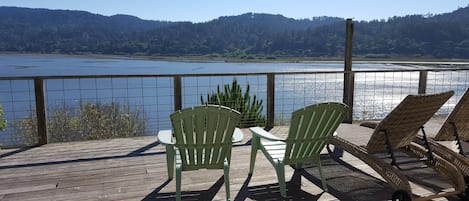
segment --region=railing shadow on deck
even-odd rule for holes
[[[14,155],[20,153],[27,151],[35,147],[38,147],[36,146],[27,146],[29,147],[25,147],[19,148],[15,150],[11,151],[1,154],[0,155],[0,159],[6,157]]]
[[[54,165],[72,163],[85,162],[103,160],[115,159],[119,159],[133,157],[137,157],[157,155],[166,154],[166,152],[164,151],[145,153],[144,152],[156,146],[160,145],[160,141],[156,141],[129,153],[124,155],[107,156],[88,158],[81,158],[69,160],[56,161],[46,162],[32,163],[12,165],[0,165],[0,170],[3,169],[19,168],[30,167],[41,166]],[[30,147],[26,148],[21,148],[14,151],[8,152],[0,155],[0,159],[1,158],[27,151],[33,151],[35,147]]]

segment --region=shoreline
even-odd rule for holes
[[[280,57],[273,59],[259,59],[261,58],[251,59],[219,57],[199,56],[147,56],[125,55],[115,55],[93,54],[50,54],[32,53],[0,52],[0,56],[32,56],[69,57],[82,58],[105,59],[143,60],[156,61],[203,63],[343,63],[344,61],[339,58],[299,57]],[[393,64],[409,66],[410,67],[418,65],[432,66],[435,65],[469,65],[469,59],[447,59],[425,58],[389,58],[383,59],[354,57],[352,60],[353,63],[388,64]]]

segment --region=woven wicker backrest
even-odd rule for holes
[[[387,149],[386,144],[386,138],[384,132],[388,134],[391,147],[395,149],[409,145],[416,136],[419,130],[438,110],[454,93],[452,90],[444,93],[424,95],[409,95],[395,108],[381,121],[375,129],[366,147],[369,152],[378,151],[384,151]]]
[[[210,169],[216,169],[223,168],[225,158],[229,159],[231,155],[232,140],[232,136],[235,128],[238,123],[240,116],[239,112],[223,106],[206,105],[182,110],[174,113],[170,115],[172,126],[176,140],[175,146],[179,151],[181,157],[176,160],[181,160],[182,166],[182,170],[193,170],[205,168]]]
[[[340,103],[330,102],[328,103],[322,103],[313,105],[297,110],[293,112],[288,136],[286,140],[286,146],[284,160],[284,164],[294,164],[306,162],[309,162],[314,155],[319,155],[327,142],[332,136],[349,111],[349,107],[347,105]]]
[[[469,140],[469,88],[468,88],[456,105],[453,110],[449,115],[439,131],[435,137],[436,140],[447,140],[445,141],[455,140],[453,127],[452,123],[454,123],[458,132],[460,139],[465,141]]]

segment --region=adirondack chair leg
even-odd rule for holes
[[[296,170],[301,169],[303,169],[303,164],[301,163],[295,163],[297,164],[292,164],[289,166]]]
[[[279,183],[280,190],[281,194],[282,197],[287,198],[286,190],[285,177],[285,171],[283,162],[279,161],[277,161],[276,164],[274,164],[276,170]]]
[[[173,179],[174,171],[174,163],[175,153],[173,145],[166,145],[166,155],[167,165],[168,179],[171,180]]]
[[[181,201],[181,175],[182,169],[181,171],[181,166],[180,164],[176,164],[176,199],[177,201]]]
[[[321,160],[320,161],[320,156],[318,155],[314,157],[315,162],[318,166],[318,169],[322,183],[323,189],[326,192],[328,192],[327,182],[324,176],[323,176]]]
[[[229,164],[227,160],[225,158],[224,167],[224,177],[226,193],[226,200],[229,201],[230,199],[230,190],[229,173]]]
[[[249,175],[252,175],[255,163],[257,152],[258,148],[259,150],[260,138],[256,136],[253,136],[251,142],[251,149],[250,164]]]

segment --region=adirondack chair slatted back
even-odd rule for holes
[[[208,169],[222,169],[224,164],[224,159],[230,160],[232,143],[232,136],[235,128],[238,123],[240,116],[239,112],[223,106],[205,105],[186,109],[173,113],[170,117],[172,124],[173,130],[176,140],[175,146],[179,155],[182,165],[182,170],[193,170],[205,168]]]
[[[343,120],[349,110],[347,105],[340,103],[322,103],[320,104],[312,105],[293,112],[288,136],[286,140],[286,146],[284,160],[284,164],[295,164],[305,162],[311,160],[312,156],[318,155],[325,146],[327,142],[333,135],[339,125]]]
[[[467,141],[469,140],[469,87],[449,115],[436,136],[435,137],[436,140],[444,140],[448,141],[455,140],[454,132],[454,128],[452,124],[455,124],[460,140]]]
[[[439,109],[454,93],[453,91],[443,92],[443,93],[424,95],[409,95],[381,121],[375,129],[366,147],[369,152],[383,151],[387,151],[385,131],[389,137],[389,141],[392,148],[395,149],[409,145],[416,136],[420,128],[429,120],[430,120]]]

